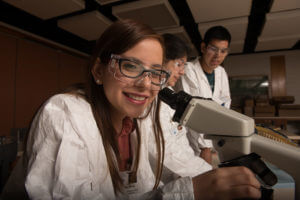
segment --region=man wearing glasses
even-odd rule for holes
[[[221,26],[216,26],[210,28],[205,34],[204,39],[201,44],[201,49],[202,55],[199,59],[189,62],[185,68],[185,73],[177,87],[194,96],[198,96],[207,98],[211,98],[218,103],[228,108],[230,107],[231,100],[227,74],[224,69],[221,65],[229,52],[229,47],[231,39],[231,36],[227,29]],[[191,145],[197,154],[200,154],[203,158],[209,162],[211,159],[211,153],[210,149],[212,145],[210,140],[204,140],[202,134],[194,133],[193,131],[189,131],[188,137],[189,137]]]

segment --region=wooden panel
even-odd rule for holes
[[[88,64],[88,60],[83,58],[76,57],[65,53],[60,53],[59,56],[59,67],[60,65],[59,74],[59,83],[60,89],[64,89],[69,86],[75,83],[84,82],[85,82],[87,78]]]
[[[18,44],[18,48],[16,80],[16,127],[19,128],[28,127],[31,120],[33,116],[36,112],[38,108],[45,100],[58,91],[58,54],[56,50],[40,45],[40,44],[22,40]]]
[[[10,129],[13,128],[14,115],[15,95],[15,90],[14,92],[15,84],[15,79],[16,57],[16,46],[17,40],[13,38],[0,33],[0,42],[1,46],[0,51],[0,62],[1,60],[0,69],[0,86],[1,90],[0,97],[1,101],[0,106],[1,104],[0,127],[0,136],[7,135],[10,133]]]
[[[279,96],[285,96],[286,94],[286,74],[285,61],[285,57],[283,56],[271,56],[270,60],[271,66],[271,93],[272,97]]]

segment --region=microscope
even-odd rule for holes
[[[260,158],[261,157],[265,160],[275,165],[290,174],[295,179],[295,199],[300,199],[300,148],[273,140],[259,135],[255,133],[255,124],[253,119],[237,112],[224,107],[218,104],[210,99],[198,97],[194,97],[182,91],[176,93],[168,88],[165,88],[159,92],[159,98],[175,110],[173,120],[197,132],[205,134],[205,138],[213,140],[214,148],[218,151],[221,162],[220,167],[243,165],[251,169],[262,181],[265,185],[272,186],[277,182],[277,178],[268,168]]]

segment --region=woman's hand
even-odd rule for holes
[[[212,152],[210,148],[201,148],[200,157],[204,159],[207,163],[212,164]]]
[[[244,198],[259,199],[261,195],[260,190],[260,184],[251,170],[245,167],[226,167],[224,168],[219,168],[197,176],[193,178],[194,194],[195,200],[210,200],[215,199],[222,200],[237,199]]]

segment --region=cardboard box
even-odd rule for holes
[[[270,105],[268,106],[255,106],[254,111],[256,113],[275,113],[275,106],[270,106]]]
[[[254,105],[254,100],[252,99],[246,99],[244,102],[244,106],[251,107],[255,106]]]
[[[269,106],[270,104],[269,105],[269,100],[266,98],[260,98],[255,100],[255,105],[258,106]]]
[[[242,109],[244,110],[244,114],[251,117],[253,116],[253,107],[249,106],[246,106]]]
[[[275,115],[275,113],[265,113],[261,112],[263,113],[255,113],[254,116],[257,117],[274,117]]]
[[[287,104],[289,105],[284,104],[282,105],[280,105],[279,108],[278,112],[279,116],[284,117],[300,117],[300,105],[298,104]]]

